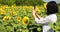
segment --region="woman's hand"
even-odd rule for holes
[[[32,11],[34,16],[36,13],[36,11],[33,7],[33,9]]]
[[[37,18],[40,19],[42,17],[38,15],[36,11],[37,10],[33,8],[32,12],[35,19]]]
[[[34,19],[38,18],[36,16],[36,11],[33,7],[32,11]]]

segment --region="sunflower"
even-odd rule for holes
[[[36,11],[39,12],[40,12],[40,9],[37,7],[36,6]]]
[[[6,16],[2,18],[4,19],[2,20],[6,21],[10,20],[10,16]]]
[[[6,14],[6,10],[5,12],[2,8],[0,11],[2,12],[0,12],[3,16],[3,14]]]
[[[33,6],[28,6],[31,8],[33,8]]]
[[[21,17],[17,17],[17,20],[19,23],[22,18]]]
[[[17,7],[16,6],[16,4],[12,5],[13,8]]]
[[[26,25],[29,23],[29,19],[26,15],[22,20],[22,22],[25,26]]]
[[[1,8],[0,8],[1,11],[3,9]]]
[[[46,7],[47,3],[44,3],[44,7],[46,10],[47,5]]]
[[[27,6],[23,6],[23,8],[27,8]]]
[[[13,12],[12,10],[11,15],[16,15],[18,13],[14,11]]]
[[[5,8],[11,8],[7,5],[2,6]]]
[[[29,6],[29,7],[32,11],[33,7],[33,6]]]

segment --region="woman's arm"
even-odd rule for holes
[[[40,19],[42,17],[40,16],[36,13],[37,18]]]
[[[36,23],[44,24],[48,23],[47,19],[45,19],[41,17],[37,14],[35,9],[33,9],[32,13],[33,11],[33,16],[34,18]]]
[[[37,18],[40,19],[40,16],[37,14],[35,9],[33,9],[33,16],[35,20]]]
[[[49,23],[49,19],[43,18],[37,19],[36,17],[35,22],[38,24],[45,24]]]
[[[33,11],[32,11],[34,19],[38,17],[36,17],[36,12],[34,8]]]

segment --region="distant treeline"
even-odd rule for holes
[[[10,6],[14,4],[19,5],[35,5],[33,4],[39,5],[43,4],[43,0],[0,0],[0,4],[5,5],[9,5]]]

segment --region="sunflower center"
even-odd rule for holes
[[[5,18],[5,20],[9,20],[9,18]]]
[[[20,18],[17,19],[20,20]]]
[[[26,20],[25,22],[27,25],[28,21],[28,20]]]

